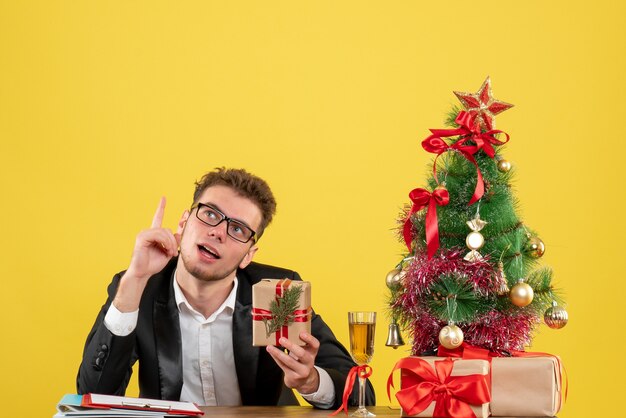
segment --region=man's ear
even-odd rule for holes
[[[255,244],[250,248],[240,263],[238,267],[242,269],[248,266],[252,261],[255,254],[258,250],[258,246]]]
[[[185,210],[182,215],[179,221],[177,229],[177,234],[182,235],[183,229],[184,231],[185,226],[190,214],[188,210]]]

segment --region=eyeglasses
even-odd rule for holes
[[[191,211],[197,208],[196,212],[196,216],[200,221],[209,226],[216,227],[224,221],[227,221],[227,235],[239,242],[246,243],[255,237],[256,232],[242,222],[228,217],[215,207],[201,203],[197,203],[196,205],[192,206]]]

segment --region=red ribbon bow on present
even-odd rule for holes
[[[342,398],[342,404],[339,408],[328,416],[334,416],[343,410],[347,416],[348,412],[348,400],[351,393],[357,376],[364,379],[368,378],[372,373],[372,368],[368,365],[359,365],[351,368],[347,377]]]
[[[451,376],[453,362],[450,358],[440,361],[435,361],[435,369],[432,368],[428,362],[416,357],[408,357],[398,361],[392,371],[387,383],[387,392],[390,400],[390,389],[393,385],[393,372],[399,368],[406,373],[411,374],[416,383],[400,390],[395,394],[404,412],[408,415],[415,415],[424,410],[434,401],[435,405],[433,416],[438,417],[448,416],[453,417],[476,417],[469,405],[481,405],[490,401],[491,397],[490,391],[485,375]]]
[[[444,188],[437,188],[431,193],[425,189],[417,188],[409,192],[409,197],[413,203],[412,207],[405,221],[403,229],[403,234],[407,247],[411,252],[411,246],[412,236],[411,232],[412,228],[411,217],[415,212],[427,207],[426,218],[426,238],[428,259],[432,258],[439,246],[439,236],[436,206],[446,206],[449,202],[449,192]]]
[[[502,131],[493,129],[483,133],[475,120],[477,116],[461,110],[454,121],[460,126],[456,129],[430,129],[432,134],[422,142],[422,146],[427,152],[436,153],[437,155],[433,164],[433,173],[437,184],[436,164],[437,158],[442,154],[450,150],[458,151],[462,155],[476,167],[477,173],[477,183],[472,197],[469,203],[471,205],[480,199],[484,193],[484,183],[481,172],[473,155],[482,149],[491,158],[495,157],[494,145],[502,145],[509,141],[509,135]],[[460,135],[462,138],[449,146],[442,138]],[[506,141],[500,141],[495,138],[495,134],[503,133],[506,137]],[[470,140],[474,142],[474,145],[466,143]]]

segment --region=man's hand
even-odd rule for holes
[[[151,228],[140,232],[137,236],[130,265],[127,271],[127,275],[140,279],[146,280],[163,269],[170,259],[177,254],[180,237],[173,234],[170,230],[161,227],[163,218],[166,201],[164,197],[162,197],[151,224]]]
[[[267,346],[267,351],[272,357],[280,368],[284,371],[284,382],[287,387],[295,389],[302,394],[308,394],[316,392],[319,387],[319,375],[317,370],[314,366],[315,359],[320,345],[319,341],[315,337],[303,331],[299,336],[302,341],[307,344],[304,346],[300,346],[293,343],[283,337],[278,341],[282,346],[289,351],[289,354],[274,346]]]
[[[144,230],[137,235],[132,257],[129,267],[121,280],[114,302],[115,307],[122,312],[132,312],[138,308],[141,296],[149,278],[163,269],[172,257],[177,256],[180,239],[180,234],[173,234],[170,230],[161,227],[165,209],[166,199],[162,197],[153,219],[150,229]]]

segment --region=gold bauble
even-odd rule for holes
[[[497,163],[497,168],[500,172],[505,173],[511,170],[511,163],[508,161],[503,159],[499,159]]]
[[[463,342],[464,337],[461,329],[457,326],[453,324],[449,324],[441,329],[439,336],[439,341],[442,346],[448,349],[454,349],[460,346]]]
[[[543,256],[545,252],[545,245],[540,238],[535,236],[531,236],[528,241],[526,245],[526,253],[533,258],[539,258]]]
[[[485,240],[481,233],[479,232],[473,231],[468,234],[466,238],[466,244],[469,249],[473,250],[477,250],[483,247]]]
[[[568,321],[568,314],[566,310],[562,307],[558,306],[554,301],[552,307],[548,308],[544,314],[544,321],[550,328],[555,329],[560,329],[564,327]]]
[[[400,269],[393,269],[387,274],[386,279],[386,284],[389,289],[394,290],[398,289],[402,285],[402,281],[406,273]]]
[[[534,296],[534,292],[531,286],[523,282],[523,279],[520,279],[512,288],[509,295],[511,302],[515,305],[519,307],[524,307],[528,305],[532,302]]]

